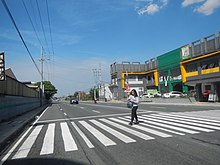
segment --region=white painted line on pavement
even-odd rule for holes
[[[133,139],[113,129],[95,120],[88,120],[97,126],[103,129],[108,132],[122,141],[126,143],[136,142],[137,141]]]
[[[64,113],[65,116],[68,116],[66,115],[68,114]]]
[[[31,127],[29,127],[29,128],[22,136],[16,143],[9,151],[3,158],[0,162],[0,165],[2,165],[14,151],[21,142],[33,127],[43,115],[49,108],[48,106],[39,117],[40,118],[36,118],[38,119],[33,123]]]
[[[137,125],[133,125],[133,127],[146,132],[156,135],[161,137],[168,138],[166,137],[171,137],[173,136],[165,133],[164,133],[151,129],[141,126]],[[128,123],[126,121],[118,120],[120,119],[115,119],[113,120],[119,123],[127,125]]]
[[[139,124],[142,125],[149,127],[152,127],[153,128],[162,130],[168,132],[179,135],[184,135],[186,134],[174,131],[159,127],[151,125],[144,123],[143,124],[141,121],[145,122],[145,120],[141,120],[140,122],[142,123]],[[123,117],[118,117],[121,119],[128,121],[130,121],[130,117],[128,116],[126,116],[124,117],[128,119],[124,119]]]
[[[150,115],[142,115],[145,116],[156,119],[163,120],[169,124],[173,123],[172,124],[174,123],[172,122],[178,122],[174,124],[182,127],[189,128],[201,131],[208,132],[213,132],[214,130],[209,129],[205,129],[209,127],[209,128],[212,126],[208,126],[201,124],[200,124],[189,122],[182,121],[178,120],[172,119],[161,117],[154,116]],[[220,129],[219,127],[214,128],[216,129]],[[205,128],[200,128],[202,127],[207,127]],[[182,124],[179,124],[180,123]],[[197,127],[198,126],[200,127]]]
[[[144,119],[145,119],[144,122],[147,123],[155,125],[164,127],[169,128],[174,130],[178,130],[179,131],[188,133],[192,134],[196,134],[199,133],[199,132],[187,129],[174,126],[160,123],[160,122],[157,121],[159,120],[154,121],[156,120],[150,121],[148,120],[153,120],[146,117],[140,116],[139,117],[139,118]]]
[[[92,110],[93,112],[98,113],[102,113],[100,111]]]
[[[51,123],[53,124],[49,124],[48,128],[45,135],[42,148],[40,154],[40,155],[51,154],[53,153],[54,149],[54,145],[55,129],[55,123]]]
[[[128,113],[113,114],[105,115],[100,115],[92,116],[78,117],[74,118],[62,119],[48,120],[40,121],[36,124],[44,123],[47,122],[45,123],[53,122],[57,122],[61,121],[60,122],[64,121],[75,120],[88,119],[93,118],[108,117],[120,116],[125,115],[129,115],[132,113],[130,112]],[[138,112],[138,114],[144,114],[152,112],[153,111],[146,111],[142,112]],[[130,111],[129,108],[128,111]]]
[[[220,126],[220,123],[216,123],[204,121],[201,121],[193,119],[194,120],[190,119],[186,119],[181,117],[166,115],[168,114],[162,114],[164,115],[160,114],[151,114],[154,116],[167,117],[165,118],[175,119],[179,120],[192,122],[197,123],[206,124],[211,125]],[[219,126],[218,128],[220,128]]]
[[[41,124],[39,127],[38,125],[28,137],[16,153],[13,157],[12,159],[15,159],[26,158],[32,146],[36,140],[43,126]]]
[[[86,136],[79,128],[74,122],[71,122],[73,126],[79,134],[83,139],[89,148],[94,148],[93,144],[92,144],[88,138]]]
[[[91,133],[104,145],[107,146],[116,145],[116,143],[114,142],[102,133],[95,128],[91,126],[91,125],[84,121],[79,121],[80,125],[81,124]]]
[[[78,150],[77,146],[74,139],[73,138],[68,127],[67,123],[60,123],[62,135],[63,138],[65,151],[71,151]]]
[[[110,121],[106,119],[99,119],[99,120],[111,125],[124,131],[134,135],[145,140],[147,140],[156,139],[140,132],[134,130],[121,125],[114,122]],[[110,120],[114,120],[114,118],[110,118]]]
[[[216,123],[220,123],[220,121],[218,120],[208,119],[195,117],[191,116],[189,116],[185,115],[187,116],[176,114],[171,113],[167,114],[161,113],[159,114],[165,115],[174,116],[184,118],[193,119],[203,121],[213,122]]]

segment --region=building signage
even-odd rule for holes
[[[182,47],[181,50],[182,54],[182,58],[183,60],[186,59],[190,58],[190,56],[189,45]]]
[[[0,53],[0,81],[4,81],[6,76],[5,75],[5,64],[4,57],[4,53]]]

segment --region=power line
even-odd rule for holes
[[[43,45],[41,41],[40,40],[34,25],[31,18],[26,6],[24,0],[22,0],[23,4],[29,19],[32,26],[35,32],[37,38],[41,46],[42,48],[43,46]]]
[[[12,22],[18,33],[20,38],[22,41],[22,42],[26,49],[31,59],[35,66],[38,71],[38,72],[41,76],[41,73],[36,63],[29,50],[20,32],[18,28],[12,15],[5,1],[6,0],[2,0],[3,5],[7,12]]]
[[[50,53],[50,49],[49,49],[46,37],[44,28],[41,15],[39,5],[37,0],[36,1],[37,7],[39,15],[40,20],[43,33],[46,45],[49,53]]]
[[[54,50],[52,36],[51,29],[50,18],[48,6],[48,1],[46,0],[46,6],[47,10],[48,22],[49,26],[50,36],[52,51],[53,55],[54,55]]]

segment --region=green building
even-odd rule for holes
[[[180,91],[185,93],[188,92],[188,87],[182,83],[182,77],[180,67],[181,55],[180,57],[181,49],[179,48],[174,50],[173,50],[157,57],[158,63],[158,64],[159,84],[158,89],[162,93],[174,91]]]

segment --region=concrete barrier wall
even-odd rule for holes
[[[16,116],[34,109],[40,107],[40,99],[38,98],[31,97],[13,96],[2,96],[4,95],[0,96],[0,122],[6,120],[7,120]]]
[[[8,76],[6,76],[6,80],[4,81],[0,81],[0,95],[9,95],[16,96],[33,97],[38,98],[39,96],[39,92],[37,90],[30,88],[24,84],[23,84],[17,80],[14,79]]]

